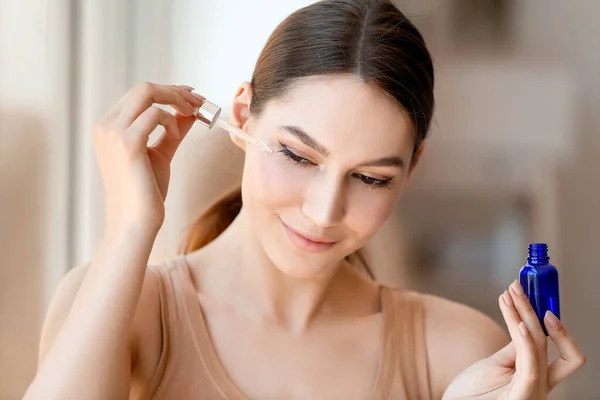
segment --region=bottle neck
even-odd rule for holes
[[[527,259],[530,265],[536,266],[547,265],[549,264],[548,250],[548,246],[544,243],[531,243],[528,248],[528,257]]]
[[[549,263],[549,256],[541,257],[536,256],[532,257],[531,256],[527,258],[528,263],[533,266],[539,266],[548,265]]]

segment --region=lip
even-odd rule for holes
[[[286,232],[288,237],[292,243],[301,249],[305,251],[314,253],[326,251],[335,245],[336,241],[333,241],[321,238],[317,238],[312,236],[308,236],[288,226],[282,222],[282,224]]]

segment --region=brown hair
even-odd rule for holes
[[[429,129],[434,107],[434,74],[432,60],[421,35],[415,26],[388,0],[323,0],[294,12],[275,29],[259,57],[251,80],[252,94],[250,113],[258,117],[264,110],[269,101],[280,99],[302,78],[314,76],[353,75],[366,83],[376,85],[396,101],[409,116],[413,124],[415,139],[413,162],[418,158],[417,152]],[[192,252],[208,244],[223,232],[235,219],[242,207],[241,188],[237,187],[209,207],[205,213],[191,226],[181,249],[183,253]],[[362,252],[359,251],[347,257],[352,263],[362,265],[369,275],[373,277]]]

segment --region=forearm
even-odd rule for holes
[[[109,398],[127,398],[129,390],[131,362],[130,349],[131,326],[141,292],[148,260],[157,232],[146,228],[130,226],[122,229],[112,229],[104,239],[83,281],[66,319],[39,368],[38,373],[27,394],[26,399]]]

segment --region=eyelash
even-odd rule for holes
[[[285,144],[279,143],[282,149],[277,152],[281,153],[291,162],[302,167],[307,167],[314,164],[309,160],[303,157],[299,156],[290,150]],[[358,179],[370,189],[379,188],[389,188],[392,178],[384,180],[377,179],[360,174],[353,175]]]

